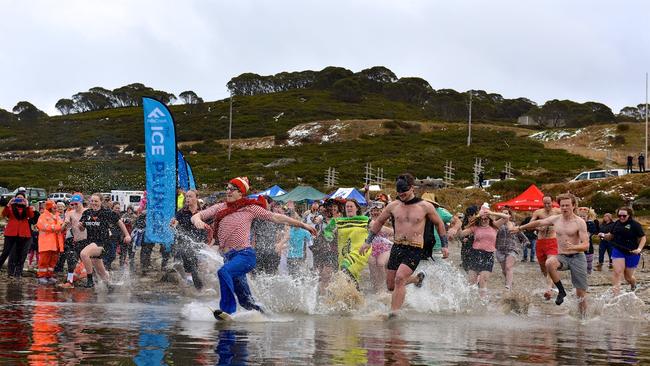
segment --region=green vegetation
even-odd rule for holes
[[[597,192],[586,202],[579,204],[582,206],[586,206],[591,207],[595,210],[598,215],[602,215],[606,213],[615,213],[618,208],[623,206],[625,202],[621,196],[617,194],[606,194],[601,192]]]
[[[198,183],[206,183],[211,188],[219,187],[233,175],[245,175],[249,177],[254,188],[264,188],[274,182],[290,188],[300,183],[311,184],[323,189],[324,174],[328,167],[335,167],[339,173],[339,181],[342,186],[357,186],[362,183],[364,165],[368,162],[384,169],[385,178],[390,180],[403,171],[409,171],[420,177],[439,177],[443,175],[444,161],[448,159],[453,160],[456,171],[456,179],[469,181],[472,174],[472,166],[475,157],[487,158],[486,177],[495,177],[503,168],[505,162],[510,161],[518,176],[526,181],[533,180],[540,183],[562,180],[576,172],[593,168],[596,162],[558,150],[545,149],[542,144],[517,137],[512,132],[494,131],[487,129],[477,129],[473,135],[472,147],[466,147],[466,128],[459,126],[426,133],[415,133],[404,130],[396,130],[388,135],[372,137],[365,136],[358,140],[326,144],[308,144],[299,146],[254,150],[234,150],[231,161],[227,161],[227,148],[215,143],[202,142],[183,149],[187,160],[191,163]],[[86,191],[122,188],[142,188],[144,181],[144,166],[142,158],[128,159],[109,159],[102,161],[81,160],[69,163],[32,161],[0,161],[0,170],[4,172],[0,185],[11,187],[27,184],[54,188],[60,180],[68,190],[79,189]],[[267,168],[263,166],[281,158],[295,158],[296,162],[283,167]],[[525,172],[542,168],[544,174],[532,177]],[[194,150],[198,154],[188,154]]]

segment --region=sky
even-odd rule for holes
[[[291,1],[141,0],[0,0],[0,108],[10,110],[20,101],[27,100],[50,115],[59,114],[54,105],[58,100],[97,86],[112,89],[135,82],[176,94],[191,89],[208,102],[228,96],[226,84],[231,78],[245,72],[267,75],[285,71],[320,70],[328,66],[345,67],[355,72],[374,66],[386,66],[399,77],[422,77],[435,89],[450,88],[460,91],[479,89],[500,94],[507,98],[526,97],[540,104],[552,99],[569,99],[579,102],[594,101],[608,104],[616,114],[622,107],[645,102],[645,73],[650,71],[650,1],[568,1],[564,0],[510,1],[364,0]]]

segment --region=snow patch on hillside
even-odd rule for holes
[[[575,130],[544,130],[533,134],[528,137],[537,140],[546,142],[550,141],[554,141],[571,138],[575,137],[582,133],[584,129],[579,129]]]

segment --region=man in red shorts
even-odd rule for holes
[[[538,238],[536,244],[536,255],[540,269],[545,279],[546,289],[544,296],[547,300],[551,299],[553,282],[547,272],[546,265],[546,261],[547,259],[558,255],[558,246],[556,237],[556,233],[553,226],[543,226],[537,227],[537,234]],[[553,208],[552,204],[553,202],[551,197],[545,196],[543,199],[544,208],[536,210],[533,214],[530,223],[536,221],[545,219],[551,216],[561,214],[561,211],[557,208]],[[518,230],[524,230],[528,225],[521,225]]]

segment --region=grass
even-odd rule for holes
[[[360,103],[346,103],[333,99],[328,91],[312,90],[293,90],[285,92],[252,96],[235,97],[233,105],[233,138],[242,138],[278,135],[299,124],[315,120],[338,119],[365,119],[382,118],[412,120],[425,120],[422,110],[417,106],[399,102],[393,102],[378,94],[370,94]],[[143,113],[141,108],[130,107],[51,117],[43,121],[29,122],[14,122],[0,127],[0,137],[16,137],[11,141],[4,141],[0,146],[3,151],[118,144],[143,144]],[[228,100],[221,100],[197,106],[179,105],[170,107],[175,118],[177,131],[177,142],[227,138],[228,128],[229,105]],[[285,113],[277,121],[273,118],[281,113]]]
[[[545,149],[542,144],[517,137],[514,132],[477,129],[473,135],[472,146],[466,147],[466,128],[452,125],[429,132],[415,133],[402,130],[397,130],[389,134],[374,137],[364,136],[355,140],[325,144],[308,144],[299,146],[254,150],[234,150],[231,161],[227,161],[227,148],[218,144],[206,142],[183,148],[186,158],[191,164],[198,183],[205,183],[211,188],[217,188],[233,176],[245,175],[249,177],[254,188],[260,189],[278,183],[289,189],[300,183],[313,185],[322,189],[325,173],[328,167],[335,167],[339,173],[339,186],[362,186],[364,166],[368,163],[384,169],[384,177],[389,181],[402,172],[409,171],[419,177],[442,177],[445,160],[452,160],[456,170],[455,180],[470,181],[472,174],[472,166],[476,156],[485,159],[486,177],[496,177],[507,161],[511,162],[515,172],[521,177],[543,183],[563,180],[579,171],[594,168],[596,162],[558,150]],[[2,186],[34,185],[46,188],[51,191],[51,187],[58,189],[58,182],[63,181],[63,189],[87,191],[113,189],[141,189],[144,184],[144,164],[142,158],[91,160],[73,158],[70,162],[20,161],[0,161],[0,169],[3,173],[0,182]],[[279,158],[295,158],[296,162],[283,167],[269,168],[263,167]],[[544,173],[538,176],[532,175],[541,169]],[[198,154],[189,154],[193,149]]]

